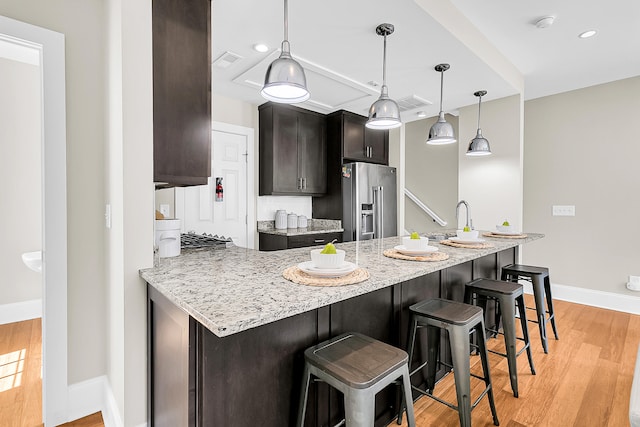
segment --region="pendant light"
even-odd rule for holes
[[[449,64],[443,63],[445,64],[438,64],[435,68],[436,71],[441,73],[440,109],[438,121],[430,128],[427,144],[434,145],[441,145],[455,143],[456,141],[453,126],[445,120],[442,106],[443,92],[443,74],[450,68]]]
[[[478,113],[478,127],[476,136],[472,140],[469,145],[468,151],[466,153],[467,156],[477,156],[490,155],[491,153],[489,141],[482,136],[482,132],[480,126],[480,122],[481,100],[482,96],[486,95],[487,93],[485,90],[474,92],[474,95],[479,98]]]
[[[265,83],[261,91],[261,95],[268,100],[280,103],[298,103],[307,100],[310,96],[306,86],[306,79],[304,70],[300,64],[291,57],[288,36],[288,0],[284,0],[284,39],[281,46],[281,55],[269,65],[265,77]]]
[[[401,126],[399,107],[396,102],[388,97],[388,89],[386,85],[386,37],[394,32],[394,25],[385,23],[379,25],[376,29],[376,33],[384,37],[383,64],[383,82],[379,99],[372,104],[369,110],[369,118],[365,126],[372,129],[391,129]]]

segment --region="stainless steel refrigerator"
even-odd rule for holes
[[[388,237],[397,235],[397,217],[396,168],[387,166],[360,162],[344,164],[342,170],[342,184],[344,241],[365,240],[382,237]]]

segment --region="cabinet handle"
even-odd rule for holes
[[[370,145],[369,150],[369,158],[372,158],[373,156],[373,149]]]
[[[324,243],[325,241],[325,239],[314,239],[314,243]]]
[[[298,178],[297,181],[297,189],[300,190],[302,189],[302,178]]]
[[[306,180],[307,182],[306,178],[302,178],[302,187],[303,189],[307,189],[307,184]]]

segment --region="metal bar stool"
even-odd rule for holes
[[[444,299],[437,298],[420,302],[410,306],[411,318],[409,337],[409,366],[411,366],[415,345],[417,328],[427,327],[427,361],[418,367],[409,374],[412,375],[421,370],[426,366],[427,370],[426,381],[426,391],[412,385],[412,388],[422,394],[430,397],[458,411],[461,427],[471,427],[471,412],[485,395],[488,395],[494,425],[499,425],[494,399],[488,361],[488,357],[485,341],[485,332],[482,308],[476,306]],[[436,367],[438,363],[453,368],[457,399],[457,406],[443,400],[433,395],[435,385]],[[474,330],[479,338],[478,347],[482,364],[484,378],[470,373],[470,343],[469,334]],[[438,360],[441,328],[448,332],[453,363],[450,365]],[[486,387],[473,404],[471,403],[470,376],[483,380]],[[401,425],[402,410],[400,411],[397,421]]]
[[[516,283],[480,278],[467,284],[465,290],[465,302],[471,304],[473,300],[486,312],[487,299],[495,300],[498,304],[496,308],[496,329],[500,323],[500,317],[502,318],[503,332],[506,350],[506,354],[491,350],[489,351],[507,358],[511,385],[514,396],[518,398],[517,366],[516,357],[526,350],[532,375],[536,374],[531,352],[522,285]],[[519,311],[523,337],[516,337],[515,318],[515,309],[516,303]],[[524,341],[524,347],[517,352],[515,343],[518,339]],[[496,335],[499,331],[489,330]]]
[[[559,339],[556,326],[550,283],[548,268],[516,264],[511,264],[502,268],[502,280],[516,282],[521,279],[526,280],[532,283],[535,305],[535,309],[537,313],[537,320],[528,320],[532,322],[538,323],[540,332],[542,345],[545,353],[548,353],[548,347],[546,329],[546,323],[550,321],[556,340]],[[547,308],[545,311],[545,298],[546,297]]]
[[[401,378],[404,396],[410,404],[406,406],[409,427],[415,427],[407,360],[407,352],[358,333],[345,333],[305,350],[305,364],[298,416],[297,426],[302,427],[304,423],[308,390],[312,375],[342,392],[344,397],[346,427],[373,427],[375,416],[375,394]]]

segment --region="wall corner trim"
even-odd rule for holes
[[[640,315],[640,297],[611,292],[606,292],[602,291],[553,283],[551,285],[554,299],[617,311]],[[523,285],[525,294],[533,294],[532,285],[528,282],[520,281]]]
[[[42,317],[42,299],[35,299],[20,302],[0,305],[0,324],[5,324],[33,319]]]
[[[68,389],[69,397],[69,412],[68,421],[73,421],[101,411],[105,427],[123,427],[123,423],[107,376],[104,375],[87,380],[69,385]]]

